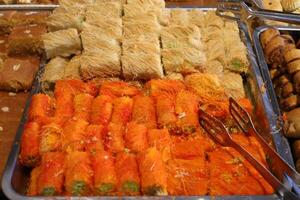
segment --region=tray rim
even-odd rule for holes
[[[4,193],[8,198],[13,199],[29,200],[30,199],[44,199],[48,200],[57,199],[119,199],[133,199],[138,197],[127,196],[120,197],[110,196],[98,196],[76,197],[59,196],[51,197],[39,196],[31,197],[20,194],[15,191],[13,187],[11,182],[14,171],[14,167],[16,166],[20,146],[18,141],[21,139],[22,134],[24,125],[27,120],[27,116],[32,96],[39,91],[39,75],[44,71],[44,62],[40,67],[38,74],[35,79],[33,87],[27,100],[25,106],[17,131],[9,156],[6,163],[5,170],[3,171],[2,184],[2,189]],[[141,199],[189,199],[206,200],[210,199],[225,200],[229,199],[236,200],[246,199],[251,200],[266,200],[279,199],[275,193],[271,195],[245,195],[211,196],[206,195],[198,196],[137,196]],[[262,86],[261,76],[251,42],[251,41],[246,25],[241,22],[238,22],[239,27],[240,31],[244,33],[245,37],[245,45],[247,48],[249,57],[250,67],[256,75],[255,78],[258,86]],[[172,9],[174,8],[179,9],[198,9],[204,11],[212,10],[216,10],[216,7],[206,7],[194,6],[178,7],[166,7]],[[273,109],[265,102],[267,99],[267,93],[260,93],[261,97],[266,105],[268,106],[270,113]],[[29,8],[25,8],[26,10],[30,10]],[[1,5],[0,8],[1,11]]]

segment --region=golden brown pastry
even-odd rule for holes
[[[280,104],[283,110],[288,111],[289,111],[295,108],[299,105],[300,101],[300,99],[298,95],[293,95],[289,97],[280,101]]]
[[[289,74],[293,74],[298,71],[300,70],[300,59],[296,60],[295,60],[291,62],[287,65],[288,71]]]
[[[300,59],[300,49],[293,49],[285,53],[284,57],[287,64],[288,63],[289,63],[294,60],[299,59]]]
[[[267,44],[264,50],[267,61],[268,64],[275,63],[276,63],[279,65],[281,65],[284,61],[283,55],[285,44],[285,40],[284,38],[280,36],[276,36]]]
[[[291,111],[286,114],[287,118],[287,121],[285,122],[284,129],[285,136],[293,138],[300,138],[300,125],[299,120],[300,122],[300,108],[297,108]]]
[[[281,34],[280,33],[276,28],[270,28],[268,29],[261,34],[260,39],[261,43],[263,47],[264,49],[268,43],[275,37]]]
[[[281,4],[284,11],[291,12],[295,11],[296,9],[300,8],[300,1],[298,0],[281,0]]]
[[[290,96],[292,94],[293,94],[294,89],[293,88],[293,84],[290,82],[285,85],[283,87],[281,96],[284,98],[286,98]]]
[[[300,93],[300,71],[296,72],[293,78],[293,81],[295,90],[299,95]]]
[[[300,140],[296,140],[293,144],[293,148],[294,156],[297,160],[298,159],[300,158]]]

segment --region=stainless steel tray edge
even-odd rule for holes
[[[38,74],[35,81],[34,86],[30,93],[30,96],[26,102],[26,105],[17,132],[6,166],[3,176],[2,181],[2,188],[6,196],[10,199],[22,200],[37,199],[44,199],[48,200],[57,199],[119,199],[135,199],[138,197],[111,197],[105,196],[97,197],[99,196],[85,197],[40,197],[30,197],[23,195],[19,193],[14,189],[13,182],[17,175],[13,173],[20,173],[15,169],[19,167],[18,162],[19,144],[21,137],[24,125],[27,119],[27,115],[32,95],[40,91],[39,76],[43,71],[43,65],[42,65]],[[238,200],[244,199],[251,200],[266,200],[279,199],[275,194],[273,195],[264,195],[262,196],[258,195],[248,196],[244,195],[222,196],[176,196],[154,197],[148,197],[140,196],[137,198],[144,199],[191,199],[204,200],[208,199],[227,200],[227,199]],[[246,25],[239,23],[240,29],[243,33],[245,37],[245,43],[247,47],[249,55],[250,63],[250,72],[252,75],[253,80],[255,84],[254,88],[258,91],[263,84],[259,69],[257,63],[256,58],[254,54],[250,38],[247,29]],[[264,111],[269,116],[273,115],[272,106],[267,102],[268,96],[264,93],[257,93],[258,103],[265,102],[264,104],[261,104]],[[267,121],[267,129],[271,129],[275,123]],[[196,7],[204,11],[208,10],[212,10],[214,8],[208,8]],[[194,7],[189,7],[185,9],[196,8]]]
[[[260,34],[265,30],[271,26],[260,26],[255,29],[253,33],[253,40],[259,66],[260,72],[261,72],[266,92],[268,95],[274,112],[274,116],[270,118],[276,125],[272,131],[272,133],[276,139],[275,141],[275,145],[277,150],[282,157],[286,159],[286,160],[290,165],[294,166],[294,163],[293,158],[291,152],[290,146],[287,139],[284,137],[283,132],[283,122],[280,108],[277,99],[273,86],[272,80],[271,79],[266,61],[262,47],[260,43]],[[280,30],[296,30],[300,31],[300,29],[298,28],[293,27],[277,26],[276,28]]]
[[[27,4],[29,5],[25,4],[26,5],[22,4],[12,4],[10,5],[0,5],[0,11],[3,10],[53,10],[58,7],[60,6],[58,5],[45,5],[39,4],[41,5],[35,4]]]

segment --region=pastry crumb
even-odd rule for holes
[[[6,106],[1,108],[2,112],[9,112],[9,107]]]
[[[16,96],[17,94],[13,92],[9,92],[8,95],[9,96]]]
[[[16,71],[20,69],[21,65],[20,64],[16,64],[14,65],[13,66],[13,70]]]

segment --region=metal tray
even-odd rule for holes
[[[265,58],[263,49],[260,42],[260,34],[270,27],[271,26],[260,26],[255,29],[253,35],[253,40],[256,53],[257,54],[258,62],[264,83],[274,111],[276,116],[278,116],[277,120],[278,122],[278,131],[283,132],[282,128],[284,123],[282,117],[281,111],[273,85],[269,71],[268,65]],[[291,35],[295,35],[296,34],[300,39],[300,28],[287,26],[274,26],[281,32],[287,32],[291,34]],[[288,140],[286,139],[282,139],[286,141]]]
[[[51,11],[58,7],[60,6],[58,5],[42,5],[42,4],[40,5],[36,4],[32,5],[30,4],[26,5],[22,4],[12,4],[10,5],[0,5],[0,11],[2,10],[6,11],[4,10],[49,10]]]
[[[251,42],[246,25],[239,23],[239,26],[242,38],[247,47],[249,60],[251,64],[249,68],[249,74],[243,77],[244,79],[244,83],[247,95],[251,100],[255,108],[256,114],[255,116],[257,128],[263,136],[270,144],[275,146],[276,149],[283,158],[286,158],[289,164],[293,165],[290,151],[288,144],[280,137],[277,128],[277,123],[274,119],[274,114],[273,107],[269,99],[268,95],[260,90],[264,84],[253,51]],[[25,107],[16,135],[5,169],[2,180],[2,188],[6,196],[11,199],[21,200],[38,199],[69,199],[70,197],[64,197],[60,196],[56,197],[31,197],[25,196],[25,191],[29,176],[29,170],[18,163],[18,155],[20,147],[20,141],[25,122],[26,122],[29,107],[32,96],[40,91],[39,77],[43,72],[43,64],[40,69],[35,81],[33,88],[27,101]],[[242,195],[226,196],[175,196],[153,197],[140,196],[140,198],[145,199],[204,199],[234,199],[239,200],[243,199],[254,200],[267,200],[278,199],[277,194],[267,195],[261,196],[257,195],[249,196]],[[131,199],[137,198],[128,196],[120,197],[97,196],[98,197],[71,197],[73,199]],[[213,9],[209,8],[198,7],[198,9],[205,11]],[[269,162],[270,167],[277,164],[275,162]]]

